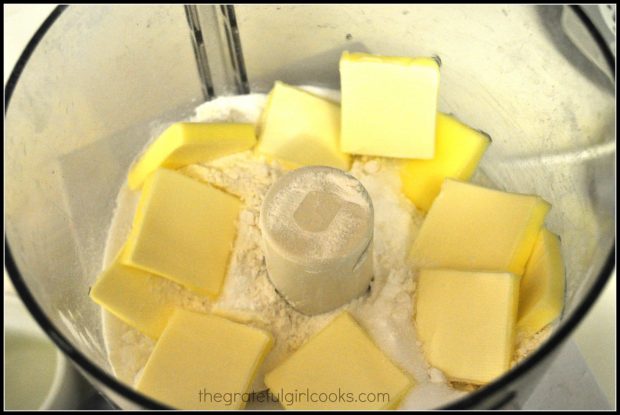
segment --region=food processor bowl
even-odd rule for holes
[[[205,6],[59,6],[49,17],[26,48],[7,84],[5,103],[5,240],[6,268],[18,292],[40,325],[91,381],[121,408],[160,407],[156,402],[115,379],[106,357],[99,307],[88,298],[88,291],[101,269],[105,242],[117,195],[131,163],[154,133],[170,122],[187,117],[198,104],[218,96],[269,91],[275,81],[339,89],[338,60],[344,50],[390,55],[439,57],[442,63],[439,108],[490,135],[493,141],[474,179],[502,190],[538,194],[554,205],[546,221],[549,229],[560,235],[566,266],[566,304],[559,326],[542,346],[500,378],[446,406],[450,408],[495,408],[523,404],[563,343],[593,304],[614,267],[615,196],[615,130],[614,57],[600,32],[580,7],[491,5],[415,5]],[[563,28],[569,15],[585,40],[579,48]],[[598,56],[605,64],[594,62],[589,56]],[[584,55],[583,44],[595,49]]]

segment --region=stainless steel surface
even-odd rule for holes
[[[206,99],[222,95],[245,94],[250,92],[244,60],[242,47],[239,36],[235,10],[233,6],[220,5],[209,7],[185,6],[192,34],[192,40],[195,46],[198,70],[206,85],[203,89],[211,90]]]

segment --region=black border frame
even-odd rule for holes
[[[603,289],[615,267],[615,238],[614,243],[596,280],[585,297],[572,314],[551,336],[544,344],[525,360],[492,383],[471,393],[451,404],[438,409],[466,409],[471,408],[503,389],[527,373],[552,353],[570,334],[585,316]],[[70,343],[65,337],[47,318],[23,280],[14,260],[5,233],[5,267],[17,292],[39,325],[62,351],[82,369],[113,391],[148,409],[170,409],[126,386],[95,365],[79,351],[72,347]],[[15,66],[7,82],[4,101],[5,120],[11,98],[20,76],[34,51],[49,29],[69,6],[60,4],[52,12],[30,40]],[[571,5],[570,7],[577,15],[599,47],[615,79],[615,60],[605,41],[590,19],[579,6]]]

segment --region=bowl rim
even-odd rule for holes
[[[437,409],[463,409],[472,408],[519,379],[548,357],[569,335],[579,324],[595,302],[608,281],[615,266],[615,236],[614,241],[602,267],[594,283],[582,300],[567,319],[563,321],[545,342],[523,361],[489,384],[456,400]],[[62,352],[83,370],[113,391],[148,409],[169,409],[169,407],[141,393],[121,382],[95,364],[81,352],[73,347],[71,343],[53,323],[48,319],[24,281],[11,253],[10,245],[5,232],[5,267],[17,293],[38,324]],[[38,29],[28,43],[14,67],[7,82],[5,89],[4,107],[5,119],[12,95],[22,73],[33,53],[49,29],[69,6],[60,4],[51,13]],[[569,5],[586,28],[603,55],[615,79],[615,59],[602,35],[580,6]],[[507,395],[500,398],[491,409],[498,409],[513,398],[514,393],[507,389]]]

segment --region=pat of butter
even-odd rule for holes
[[[147,272],[121,264],[117,260],[99,276],[90,291],[90,296],[95,302],[120,319],[153,339],[157,339],[166,326],[168,319],[174,310],[171,302],[163,290],[158,277]]]
[[[423,268],[444,268],[504,272],[511,272],[517,275],[522,275],[545,217],[550,208],[549,204],[539,197],[498,191],[450,179],[446,179],[438,196],[432,205],[413,244],[411,255],[416,265]]]
[[[198,162],[203,162],[252,148],[256,142],[253,124],[217,123],[198,123],[180,122],[171,125],[150,145],[140,159],[131,168],[128,178],[128,185],[133,190],[139,189],[148,176],[160,167],[174,169]]]
[[[122,259],[123,263],[152,272],[177,282],[201,295],[218,296],[224,280],[236,233],[236,222],[241,206],[239,199],[218,189],[187,177],[175,171],[160,168],[148,178],[144,185],[133,224]]]
[[[422,269],[419,275],[416,292],[416,326],[426,357],[431,365],[440,369],[450,380],[478,384],[488,383],[509,369],[514,346],[514,335],[519,294],[519,277],[509,273],[494,273],[461,271],[441,269],[432,270]]]
[[[439,64],[432,58],[383,57],[361,53],[351,53],[345,52],[340,61],[342,101],[342,111],[341,150],[347,153],[400,158],[427,159],[433,158],[435,151],[435,133],[439,78]]]
[[[258,368],[271,348],[273,341],[271,335],[265,331],[231,321],[221,317],[177,309],[171,317],[166,328],[157,342],[138,382],[137,389],[163,403],[175,408],[208,410],[215,409],[242,409],[245,405],[248,391]]]
[[[340,135],[340,108],[338,104],[278,81],[271,92],[268,103],[261,117],[260,136],[256,151],[283,161],[286,167],[296,168],[301,166],[318,165],[329,166],[348,171],[350,164],[350,157],[340,151],[339,145]]]
[[[346,311],[338,316],[325,328],[313,337],[279,366],[265,376],[265,383],[273,393],[282,392],[288,397],[299,391],[308,392],[315,395],[286,400],[282,399],[280,403],[287,409],[302,409],[306,410],[319,409],[325,410],[378,409],[394,408],[414,384],[413,379],[392,363],[386,355],[379,349],[365,332]],[[361,394],[382,393],[383,398],[371,402],[358,399]],[[345,399],[318,399],[321,394],[325,396],[335,396],[344,395]],[[352,396],[356,401],[347,400],[346,396]]]
[[[525,336],[532,335],[560,316],[564,304],[565,272],[562,257],[559,238],[544,227],[539,234],[534,249],[526,267],[521,283],[521,291],[519,305],[519,313],[517,327],[517,332]]]
[[[451,178],[467,181],[473,174],[479,162],[490,143],[488,136],[471,128],[449,115],[437,113],[435,153],[433,160],[408,160],[402,166],[400,172],[403,192],[414,204],[418,209],[427,212],[433,201],[439,193],[444,179]]]

